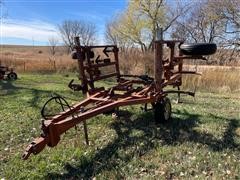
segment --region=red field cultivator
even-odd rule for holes
[[[53,147],[59,143],[61,134],[80,123],[83,122],[86,141],[88,144],[88,139],[86,121],[91,118],[102,113],[112,112],[119,107],[140,104],[144,104],[147,108],[147,104],[151,104],[154,111],[156,123],[161,123],[169,120],[171,115],[171,105],[170,101],[167,97],[168,93],[177,93],[179,99],[181,94],[186,94],[194,96],[194,92],[182,91],[180,89],[183,74],[199,74],[195,71],[183,71],[183,61],[189,59],[206,59],[202,56],[213,54],[216,50],[216,44],[183,44],[183,41],[167,41],[163,40],[155,41],[155,50],[154,77],[150,77],[146,75],[139,76],[135,75],[124,75],[120,74],[118,56],[118,49],[116,45],[98,46],[80,46],[79,39],[77,36],[75,39],[75,51],[72,55],[72,59],[77,59],[79,68],[79,78],[82,84],[74,84],[72,79],[68,86],[75,91],[81,91],[87,96],[84,100],[73,106],[69,106],[65,99],[59,96],[51,98],[44,106],[42,110],[42,115],[44,119],[42,121],[42,133],[40,137],[35,139],[26,149],[22,159],[27,159],[31,153],[37,154],[43,150],[46,145]],[[54,101],[62,106],[63,111],[56,115],[47,115],[45,109],[50,101]],[[107,89],[103,87],[96,87],[94,82],[100,80],[113,77],[116,78],[116,85]],[[164,44],[169,48],[169,58],[163,59]],[[103,69],[114,69],[107,74],[102,74]],[[165,90],[167,86],[177,87],[177,90]]]

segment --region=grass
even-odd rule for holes
[[[132,106],[121,108],[119,119],[112,120],[111,116],[100,115],[87,121],[89,131],[90,145],[86,146],[84,142],[83,129],[82,125],[78,125],[77,131],[73,128],[63,135],[57,147],[53,148],[46,148],[39,154],[26,161],[21,160],[22,153],[29,142],[40,134],[40,108],[53,92],[69,97],[68,101],[72,103],[82,98],[81,93],[68,90],[67,84],[75,75],[66,76],[57,74],[46,75],[34,74],[19,74],[20,79],[14,82],[0,81],[0,88],[0,173],[0,178],[9,179],[87,179],[91,178],[104,179],[176,179],[240,179],[240,160],[239,156],[240,146],[240,92],[225,93],[215,92],[209,93],[205,91],[198,92],[195,99],[186,96],[182,96],[183,104],[174,104],[175,96],[171,96],[173,112],[171,124],[156,126],[154,122],[152,112],[143,112],[139,106]],[[110,82],[97,84],[108,86]]]
[[[196,87],[202,91],[214,92],[225,93],[240,92],[240,68],[238,67],[231,67],[217,66],[213,67],[209,66],[207,67],[201,66],[203,67],[199,67],[199,72],[202,72],[202,76],[196,76],[186,75],[183,79],[183,85],[185,89],[192,89]]]

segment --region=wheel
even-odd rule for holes
[[[169,121],[171,118],[171,104],[170,99],[165,97],[165,98],[162,99],[162,101],[158,102],[154,105],[154,115],[155,123],[157,124],[169,122]]]
[[[17,78],[17,74],[14,72],[10,72],[7,76],[9,80],[16,80]]]
[[[193,43],[191,44],[184,44],[180,45],[179,49],[180,49],[181,52],[185,55],[210,55],[215,53],[217,49],[217,48],[216,44],[212,43]]]

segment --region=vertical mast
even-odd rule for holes
[[[162,78],[163,72],[163,33],[162,28],[161,28],[157,30],[156,39],[154,43],[155,45],[155,49],[154,66],[154,75],[156,87],[157,91],[161,91]]]

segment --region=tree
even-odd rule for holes
[[[240,1],[238,0],[221,1],[205,0],[200,1],[193,2],[192,8],[189,12],[189,14],[185,17],[180,18],[177,22],[175,27],[175,31],[172,33],[172,37],[177,38],[184,38],[189,41],[200,42],[216,42],[220,44],[225,43],[223,44],[228,44],[232,45],[231,41],[238,39],[240,30]]]
[[[56,52],[57,45],[59,41],[58,40],[56,37],[51,37],[48,39],[49,45],[49,47],[51,55],[53,55],[54,56]]]
[[[105,32],[105,36],[107,43],[113,44],[118,46],[118,48],[119,46],[122,52],[126,52],[129,46],[130,48],[133,44],[126,38],[124,38],[116,31],[118,24],[117,25],[118,19],[118,17],[114,17],[113,19],[106,24],[105,29],[106,29]]]
[[[219,63],[224,64],[228,61],[232,61],[237,59],[235,55],[240,46],[240,1],[238,0],[219,1],[209,0],[204,0],[200,1],[195,1],[192,5],[192,7],[186,16],[178,19],[175,25],[175,29],[172,33],[172,37],[178,39],[184,39],[190,42],[205,42],[209,43],[213,42],[218,44],[219,49],[217,54]]]
[[[119,15],[117,23],[113,28],[115,32],[115,34],[125,42],[128,42],[133,45],[139,46],[143,52],[146,51],[146,43],[147,43],[145,38],[143,35],[144,26],[144,22],[141,20],[139,16],[137,16],[129,11],[127,11],[120,15]]]
[[[172,35],[175,38],[181,39],[184,38],[189,41],[200,42],[211,42],[219,40],[222,36],[224,32],[224,19],[216,15],[215,11],[216,11],[212,3],[214,1],[207,0],[199,1],[195,2],[192,6],[192,8],[186,18],[179,19],[179,21],[177,21],[175,30]]]
[[[225,25],[225,32],[228,38],[227,40],[230,46],[235,45],[233,46],[240,47],[240,0],[229,0],[227,1],[220,1],[217,5],[217,3],[214,4],[215,6],[216,11],[217,15],[226,20]]]
[[[227,20],[228,27],[226,27],[226,33],[235,33],[240,32],[240,1],[238,0],[229,0],[227,1],[221,1],[218,3],[213,3],[213,6],[215,6],[216,12],[218,15],[219,16]]]
[[[92,23],[78,20],[66,20],[61,23],[63,24],[58,25],[58,28],[62,38],[66,46],[68,46],[72,51],[74,47],[74,37],[79,36],[80,40],[80,43],[83,45],[91,45],[95,40],[96,30],[96,26],[93,24]]]
[[[161,27],[164,32],[168,31],[173,24],[179,17],[185,13],[187,6],[182,6],[176,5],[173,7],[169,5],[163,0],[157,0],[153,1],[149,0],[134,0],[129,2],[127,9],[122,13],[118,15],[115,19],[113,24],[108,24],[107,34],[109,38],[117,37],[125,40],[130,42],[134,45],[141,48],[143,52],[150,50],[153,46],[153,43],[155,39],[157,29]]]
[[[136,6],[141,15],[143,19],[145,19],[146,28],[150,31],[148,39],[150,39],[150,43],[148,45],[148,51],[151,47],[153,51],[153,43],[156,38],[157,30],[160,28],[162,28],[163,33],[168,31],[179,17],[184,15],[190,6],[187,4],[182,4],[177,0],[175,0],[175,6],[171,5],[173,4],[168,4],[168,1],[160,0],[158,0],[154,1],[154,3],[150,0],[142,0],[144,1],[139,0],[135,0],[135,4],[132,6]]]
[[[107,41],[108,42],[115,45],[119,46],[120,42],[119,43],[120,39],[117,34],[114,30],[115,29],[115,25],[116,25],[114,21],[112,20],[113,21],[109,21],[105,26],[106,31],[105,32],[105,37]]]

